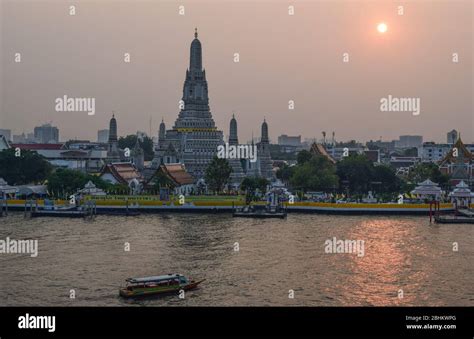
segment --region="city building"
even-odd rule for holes
[[[89,148],[91,149],[73,149],[67,148],[65,144],[59,143],[57,144],[11,144],[13,148],[19,148],[23,150],[33,151],[46,158],[46,160],[56,167],[72,169],[88,173],[98,173],[104,165],[107,159],[107,151],[105,150]]]
[[[158,164],[183,163],[187,172],[197,179],[204,177],[206,168],[217,153],[217,146],[224,144],[222,131],[218,130],[210,112],[206,72],[202,65],[202,47],[196,30],[190,49],[190,64],[186,72],[181,103],[181,109],[173,127],[163,134],[164,122],[160,126],[159,144],[152,164],[155,168]]]
[[[418,135],[404,135],[399,137],[399,140],[395,140],[395,147],[398,148],[418,148],[422,146],[423,144],[423,137]]]
[[[12,137],[11,130],[9,129],[0,129],[0,136],[4,136],[5,137],[7,141],[11,142],[12,141]]]
[[[58,128],[53,126],[50,124],[44,124],[42,125],[34,128],[34,137],[37,142],[42,143],[58,143],[59,141],[59,132]]]
[[[6,149],[8,149],[10,148],[10,144],[6,137],[2,135],[0,135],[0,151],[2,151]]]
[[[107,143],[109,138],[109,130],[107,129],[101,129],[103,130],[98,130],[98,134],[97,141],[99,143]]]
[[[418,154],[421,158],[423,162],[438,162],[442,160],[452,148],[452,144],[437,144],[433,142],[424,142],[422,146],[418,148]]]
[[[301,135],[297,136],[289,136],[285,134],[278,136],[278,144],[280,145],[287,146],[291,146],[300,147],[301,145]]]
[[[34,133],[28,133],[26,136],[25,133],[23,133],[19,135],[13,135],[12,139],[13,143],[36,143],[39,141],[34,137]]]
[[[447,143],[452,145],[453,144],[458,140],[459,134],[454,128],[453,130],[447,133]]]

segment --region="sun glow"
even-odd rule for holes
[[[384,33],[388,30],[388,26],[384,23],[379,23],[377,27],[378,32],[380,33]]]

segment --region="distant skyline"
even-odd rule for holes
[[[35,126],[50,122],[59,128],[62,141],[76,138],[96,140],[98,130],[107,128],[113,110],[117,118],[119,135],[133,134],[138,130],[149,133],[150,116],[153,122],[152,136],[157,136],[159,124],[164,117],[167,129],[171,128],[178,115],[190,45],[196,26],[203,46],[203,62],[208,80],[211,111],[218,127],[228,137],[230,120],[234,112],[238,121],[239,139],[245,141],[260,135],[260,126],[265,116],[269,126],[270,139],[275,143],[281,134],[320,139],[324,130],[330,138],[333,130],[338,141],[396,140],[401,135],[422,135],[425,141],[446,142],[446,133],[453,129],[459,130],[465,143],[474,143],[473,78],[473,42],[474,6],[472,1],[402,2],[394,1],[339,1],[335,2],[283,1],[186,1],[180,2],[116,1],[20,1],[0,0],[1,31],[0,82],[0,129],[12,129],[12,134],[30,133]],[[92,117],[83,112],[55,112],[54,101],[61,96],[96,98],[96,112]],[[420,115],[414,116],[408,112],[380,112],[380,99],[390,96],[420,98],[421,106]],[[386,23],[387,30],[383,35],[376,30],[380,22]],[[76,5],[76,16],[69,16],[70,4]],[[295,5],[295,15],[288,15],[288,5]],[[452,53],[459,53],[459,63],[452,63]],[[404,4],[404,15],[398,15],[396,8]],[[131,63],[124,63],[124,53],[130,53]],[[288,110],[288,100],[294,100],[295,110]],[[178,13],[180,4],[186,9],[184,17]],[[15,63],[14,56],[21,52],[21,63]],[[343,53],[349,53],[349,62],[343,63]],[[234,53],[239,53],[240,62],[234,63]]]

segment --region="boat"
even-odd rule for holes
[[[139,297],[162,294],[173,293],[183,290],[185,291],[195,289],[198,285],[204,281],[204,280],[197,281],[191,280],[180,274],[168,274],[166,275],[154,276],[139,278],[129,278],[125,280],[125,286],[119,289],[119,295],[125,298],[135,297]]]
[[[261,218],[278,218],[282,219],[287,217],[287,213],[286,209],[280,206],[264,206],[264,208],[260,208],[256,206],[247,205],[242,208],[238,208],[233,211],[233,217]]]

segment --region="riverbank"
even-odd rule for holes
[[[136,199],[99,199],[95,201],[97,214],[109,214],[119,212],[134,211],[142,213],[162,213],[166,212],[181,213],[229,213],[233,211],[234,206],[243,206],[243,201],[225,200],[206,200],[187,202],[180,204],[179,201],[167,201]],[[371,215],[375,214],[392,215],[428,215],[430,211],[430,204],[378,204],[348,203],[344,204],[311,202],[296,202],[294,203],[285,203],[288,213],[310,213],[350,215]],[[12,211],[25,211],[25,200],[8,200],[8,209]],[[440,204],[440,211],[445,212],[453,212],[453,207],[451,203]],[[44,200],[38,200],[33,203],[33,207],[44,208]],[[56,206],[65,205],[67,201],[55,201]],[[253,205],[264,207],[265,202],[257,202]],[[26,210],[30,210],[29,204]]]

